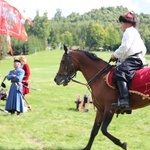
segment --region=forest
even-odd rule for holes
[[[119,16],[128,12],[129,10],[121,5],[116,7],[102,7],[99,9],[94,9],[88,12],[81,15],[79,13],[73,12],[66,17],[62,17],[62,10],[58,8],[55,14],[52,19],[48,19],[48,15],[46,11],[41,17],[38,10],[36,13],[36,15],[33,20],[34,25],[32,28],[26,21],[25,26],[28,36],[28,41],[26,42],[17,39],[12,37],[11,40],[11,44],[15,55],[26,54],[32,54],[38,51],[49,50],[62,49],[63,43],[69,47],[74,48],[78,48],[86,50],[97,50],[114,51],[120,44],[122,36],[122,32],[120,28],[120,24],[118,21]],[[139,13],[141,14],[136,14],[138,21],[138,29],[144,41],[147,48],[147,52],[150,53],[150,14]],[[5,56],[9,51],[6,42],[6,38],[3,34],[2,41],[2,48]]]

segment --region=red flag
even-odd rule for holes
[[[14,7],[9,4],[5,1],[4,0],[0,0],[0,34],[4,34],[15,37],[21,40],[27,41],[28,39],[28,37],[24,26],[25,20],[25,19],[19,11]]]

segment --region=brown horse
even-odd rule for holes
[[[82,72],[82,73],[85,78],[87,82],[87,87],[91,90],[93,99],[93,103],[94,105],[97,109],[97,111],[94,124],[92,129],[90,138],[87,145],[83,150],[90,150],[92,146],[94,139],[98,132],[101,127],[102,134],[104,135],[117,145],[121,147],[122,149],[127,150],[127,145],[125,142],[123,143],[118,139],[112,135],[107,131],[107,129],[116,111],[111,105],[112,103],[117,102],[118,98],[118,92],[114,89],[110,88],[107,84],[104,77],[105,77],[108,72],[113,68],[110,64],[99,58],[94,54],[86,51],[78,50],[71,50],[73,51],[68,50],[66,46],[64,46],[65,53],[62,57],[62,58],[58,72],[54,80],[58,86],[59,85],[63,84],[65,87],[71,80],[82,84],[83,83],[77,81],[72,78],[76,76],[76,72],[78,71]],[[135,94],[130,93],[130,110],[141,108],[150,105],[150,99],[148,99],[142,100],[142,96]]]

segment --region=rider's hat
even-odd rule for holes
[[[132,11],[130,12],[129,12],[126,14],[120,16],[119,18],[119,22],[130,23],[134,26],[136,26],[137,20],[137,19],[134,12]]]

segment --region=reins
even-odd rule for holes
[[[101,75],[108,70],[109,70],[114,66],[110,65],[110,60],[109,63],[103,68],[96,73],[87,83],[83,83],[79,81],[75,80],[72,78],[70,79],[74,82],[82,85],[85,85],[92,94],[90,87],[91,82],[99,75]]]
[[[114,66],[110,65],[110,63],[112,60],[110,59],[108,63],[101,69],[88,81],[86,82],[88,83],[83,83],[74,79],[73,79],[76,75],[76,70],[73,63],[72,62],[70,63],[70,60],[71,54],[65,53],[66,55],[67,60],[67,65],[66,63],[64,69],[65,71],[62,73],[58,75],[64,75],[64,76],[68,75],[68,76],[64,81],[65,85],[66,84],[70,81],[72,81],[79,84],[84,85],[88,88],[88,90],[92,93],[90,86],[90,85],[94,79],[98,76],[100,76],[107,71],[108,71]],[[69,71],[70,73],[70,67],[73,67],[73,71],[74,71],[72,75],[70,77]],[[68,64],[72,64],[71,65],[69,66]]]

